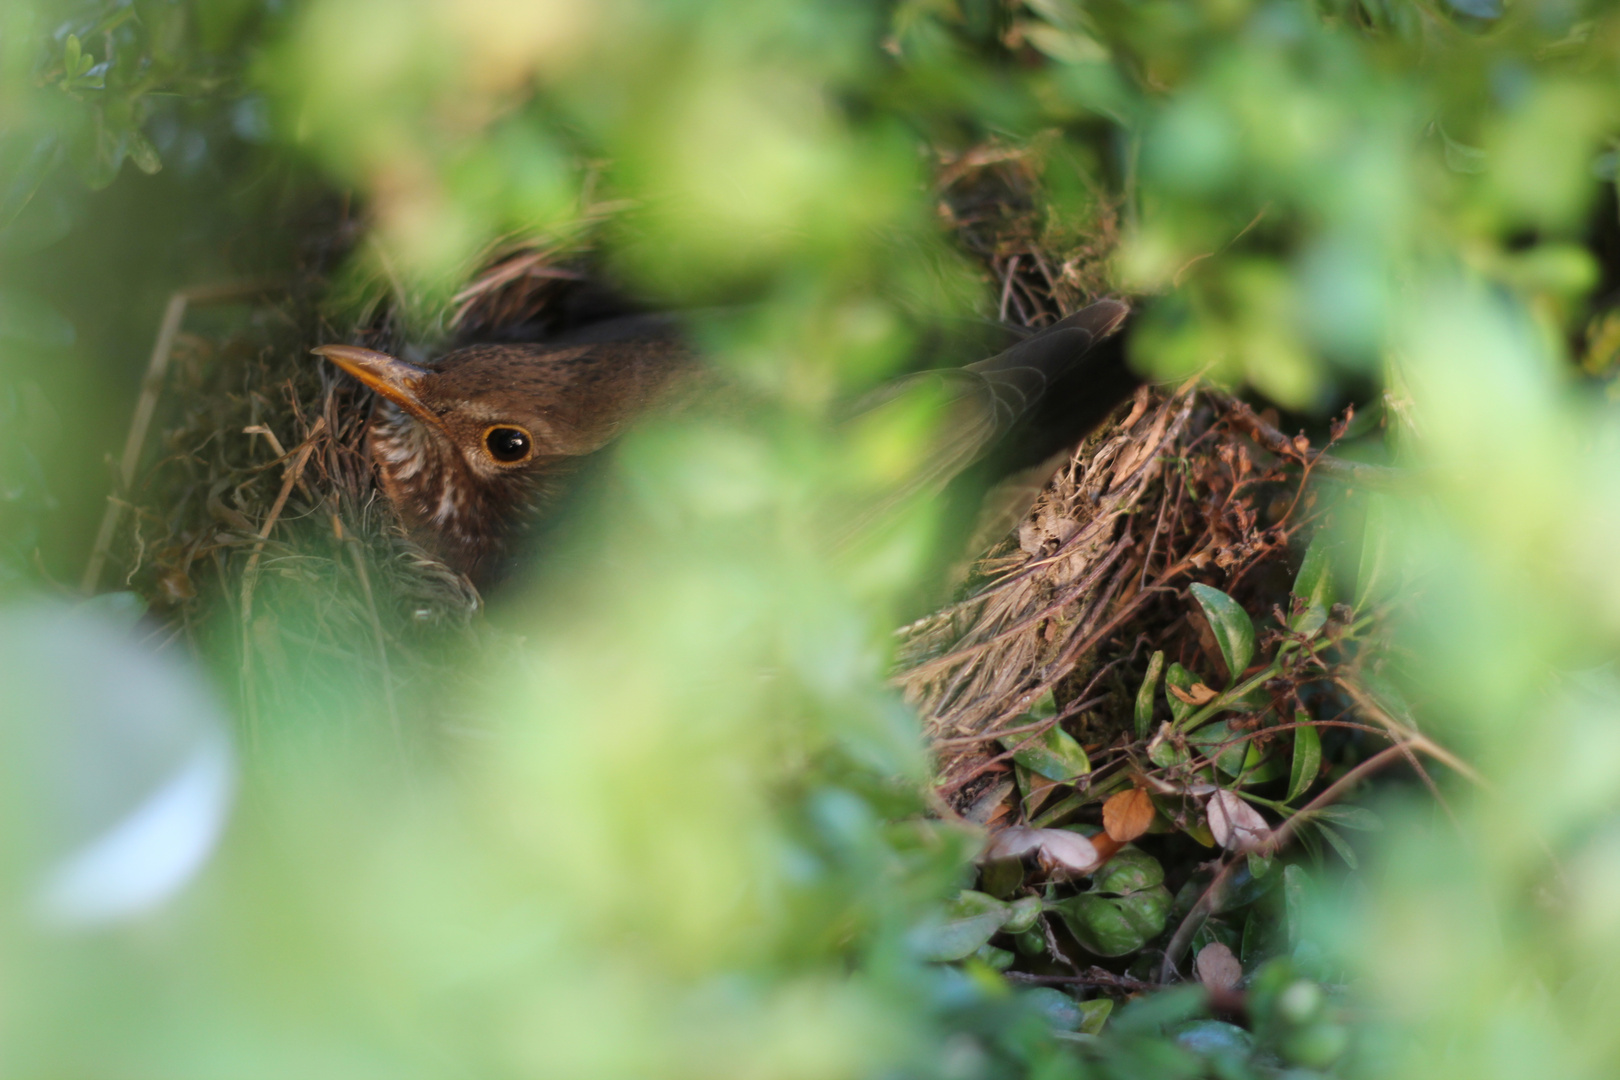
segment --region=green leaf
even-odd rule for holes
[[[1140,950],[1147,940],[1163,931],[1172,897],[1162,885],[1144,891],[1116,897],[1088,893],[1051,905],[1079,944],[1089,952],[1099,956],[1121,956]]]
[[[1205,1057],[1214,1056],[1242,1059],[1247,1057],[1253,1047],[1253,1036],[1243,1028],[1227,1022],[1210,1019],[1199,1019],[1190,1021],[1176,1029],[1174,1036],[1175,1041],[1184,1048]]]
[[[977,959],[995,971],[1004,971],[1011,967],[1016,958],[1014,953],[987,944],[980,947],[973,955]]]
[[[1294,728],[1294,745],[1288,792],[1283,802],[1292,802],[1306,792],[1314,782],[1319,772],[1321,761],[1321,748],[1319,734],[1314,726],[1302,726]],[[1302,724],[1310,718],[1300,711],[1294,719]]]
[[[1092,890],[1079,896],[1047,903],[1046,909],[1058,914],[1078,942],[1090,952],[1102,956],[1117,956],[1136,951],[1163,930],[1172,899],[1171,895],[1163,885],[1164,871],[1158,860],[1137,848],[1127,846],[1115,855],[1095,876]]]
[[[1255,653],[1256,639],[1254,628],[1248,613],[1229,596],[1221,591],[1200,583],[1190,585],[1190,591],[1201,607],[1215,637],[1229,672],[1230,682],[1235,683],[1247,668]]]
[[[1359,868],[1359,862],[1353,849],[1336,830],[1324,823],[1317,821],[1312,823],[1315,828],[1330,844],[1352,870]]]
[[[1084,1020],[1084,1014],[1079,1004],[1069,994],[1052,987],[1035,987],[1023,991],[1020,996],[1025,1002],[1033,1006],[1042,1016],[1050,1027],[1062,1031],[1074,1031],[1080,1028]]]
[[[1388,495],[1372,495],[1368,500],[1364,526],[1363,543],[1358,571],[1354,607],[1358,612],[1385,596],[1393,584],[1393,555],[1390,549],[1390,531],[1396,513]]]
[[[1301,940],[1304,926],[1306,902],[1307,875],[1304,869],[1296,865],[1287,865],[1283,873],[1285,909],[1289,944],[1295,944]]]
[[[1287,771],[1274,748],[1270,747],[1262,750],[1256,741],[1250,741],[1243,764],[1242,781],[1244,786],[1252,786],[1282,777]]]
[[[1083,748],[1078,742],[1058,725],[1054,724],[1048,730],[1032,738],[1028,733],[1005,736],[999,740],[1004,749],[1018,748],[1013,755],[1014,761],[1035,773],[1053,781],[1066,782],[1091,771],[1091,763]]]
[[[1384,823],[1376,813],[1363,807],[1345,806],[1331,806],[1321,808],[1312,812],[1313,818],[1326,820],[1342,828],[1364,831],[1377,831],[1383,829]]]
[[[1010,910],[1006,912],[1002,925],[1004,931],[1013,934],[1018,934],[1028,931],[1034,927],[1043,909],[1040,897],[1033,895],[1027,895],[1011,903]]]
[[[1094,888],[1096,892],[1124,894],[1150,888],[1162,884],[1165,875],[1162,866],[1156,858],[1133,846],[1126,846],[1116,853],[1093,878]]]
[[[963,959],[973,954],[1000,930],[1013,907],[985,894],[965,889],[947,908],[947,918],[942,922],[921,928],[913,934],[913,944],[921,958],[931,961],[953,961]]]
[[[69,34],[64,42],[63,57],[64,79],[71,80],[83,72],[89,65],[89,58],[83,56],[81,43],[77,35]]]
[[[151,175],[162,170],[162,161],[156,149],[146,137],[138,130],[132,129],[130,133],[128,152],[130,158],[143,173]]]
[[[1083,1017],[1078,1030],[1085,1034],[1096,1035],[1101,1033],[1113,1007],[1113,999],[1106,997],[1099,997],[1078,1003]]]
[[[1150,660],[1142,683],[1136,696],[1134,717],[1136,735],[1140,738],[1147,737],[1151,731],[1154,711],[1154,696],[1164,669],[1165,653],[1160,649],[1154,653]]]
[[[1238,776],[1242,771],[1251,745],[1251,741],[1238,741],[1239,733],[1232,731],[1228,721],[1222,721],[1205,725],[1187,736],[1188,744],[1213,760],[1220,770],[1231,776]]]
[[[1291,590],[1292,595],[1304,601],[1307,606],[1319,606],[1327,610],[1338,600],[1327,530],[1318,529],[1306,551],[1302,563]]]

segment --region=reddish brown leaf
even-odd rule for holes
[[[1186,690],[1167,683],[1167,689],[1177,698],[1188,705],[1201,706],[1217,697],[1217,691],[1200,682],[1194,684]]]
[[[1147,792],[1135,788],[1114,794],[1105,803],[1102,811],[1104,828],[1109,836],[1122,843],[1127,843],[1146,832],[1154,820],[1155,808]]]

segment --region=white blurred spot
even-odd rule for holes
[[[36,899],[40,920],[59,927],[82,927],[120,920],[146,912],[170,897],[203,865],[222,833],[233,784],[232,762],[229,745],[221,735],[199,745],[173,778],[109,830],[50,869]]]

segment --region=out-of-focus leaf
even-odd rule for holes
[[[1327,821],[1339,827],[1363,831],[1380,831],[1384,826],[1382,819],[1374,812],[1364,807],[1346,806],[1327,806],[1311,811],[1312,819]]]
[[[1152,729],[1155,694],[1164,670],[1165,656],[1163,650],[1157,650],[1151,657],[1141,685],[1136,696],[1134,710],[1135,733],[1140,738],[1146,738]]]
[[[1288,791],[1284,801],[1291,802],[1303,795],[1313,784],[1319,772],[1321,760],[1321,747],[1319,734],[1314,726],[1309,725],[1309,716],[1303,713],[1296,713],[1295,721],[1303,726],[1293,728],[1293,752]]]
[[[33,198],[46,178],[61,160],[62,141],[52,132],[31,137],[21,134],[5,137],[0,135],[0,177],[4,177],[4,185],[0,189],[0,229],[8,229]]]
[[[162,168],[162,162],[157,150],[139,130],[131,130],[129,137],[129,157],[141,171],[149,175],[159,172]]]
[[[998,932],[1011,912],[1011,906],[983,893],[964,890],[948,908],[945,920],[920,930],[913,935],[913,945],[920,957],[930,961],[956,961],[972,955]]]
[[[1174,1036],[1177,1043],[1203,1057],[1227,1057],[1237,1059],[1246,1058],[1253,1047],[1253,1036],[1241,1027],[1227,1022],[1210,1019],[1191,1020],[1176,1029]]]
[[[1188,588],[1201,607],[1217,642],[1228,670],[1231,684],[1237,682],[1249,666],[1256,648],[1256,638],[1252,621],[1246,611],[1224,592],[1200,583],[1195,583]]]
[[[973,954],[974,958],[981,962],[994,971],[1004,971],[1011,967],[1017,957],[1012,951],[1004,950],[987,944],[982,946]]]
[[[1200,948],[1195,960],[1195,970],[1200,981],[1210,990],[1230,990],[1237,986],[1243,975],[1243,967],[1231,948],[1221,942],[1215,942]]]
[[[1113,998],[1097,997],[1079,1003],[1082,1019],[1079,1029],[1083,1034],[1096,1035],[1101,1033],[1113,1008]]]
[[[1306,903],[1306,873],[1301,867],[1294,865],[1284,867],[1283,876],[1285,908],[1288,939],[1291,944],[1299,942],[1302,938],[1303,925]]]
[[[1359,865],[1359,861],[1353,849],[1343,837],[1332,827],[1320,821],[1312,822],[1314,828],[1334,849],[1352,870],[1357,869]]]
[[[1085,1017],[1082,1007],[1069,994],[1052,987],[1035,987],[1022,991],[1021,998],[1035,1008],[1052,1028],[1062,1031],[1075,1031],[1080,1029]]]
[[[1397,516],[1388,495],[1376,494],[1369,497],[1365,517],[1364,532],[1356,585],[1354,608],[1359,612],[1383,599],[1394,585],[1392,581],[1394,556],[1391,547],[1390,531]]]
[[[14,289],[0,289],[0,341],[10,340],[38,346],[61,347],[72,345],[78,337],[73,324],[55,310],[48,302],[37,296]]]

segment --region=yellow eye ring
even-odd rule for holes
[[[521,426],[510,424],[493,425],[484,432],[483,444],[486,451],[496,462],[505,465],[520,464],[534,454],[534,440],[529,431]]]

